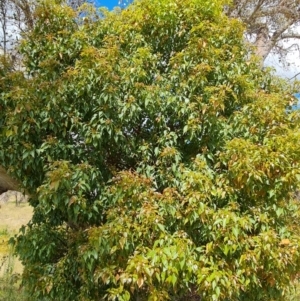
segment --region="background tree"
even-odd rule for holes
[[[289,51],[297,49],[299,52],[299,43],[300,35],[298,26],[300,19],[300,1],[296,0],[235,0],[228,8],[227,13],[230,17],[239,18],[246,24],[246,31],[248,39],[256,46],[256,54],[265,60],[271,51],[272,52],[285,56]],[[291,41],[291,40],[295,42],[291,44],[287,42]]]
[[[1,15],[0,22],[1,28],[0,43],[4,56],[7,52],[7,50],[9,42],[9,38],[10,34],[8,30],[9,25],[9,21],[8,17],[10,10],[11,12],[11,7],[10,3],[6,0],[1,0],[0,3],[0,17]]]
[[[15,239],[16,249],[24,265],[23,281],[33,300],[187,300],[193,298],[204,300],[282,300],[300,268],[299,203],[294,200],[294,190],[299,187],[300,151],[298,146],[300,114],[286,109],[293,100],[281,83],[262,70],[248,51],[243,39],[244,27],[240,22],[224,15],[224,2],[217,0],[140,0],[125,10],[111,13],[102,9],[100,16],[90,7],[81,8],[84,19],[77,18],[78,13],[67,6],[48,1],[40,3],[35,13],[37,22],[22,43],[22,53],[28,76],[24,77],[21,72],[4,74],[3,80],[10,78],[1,95],[6,111],[2,123],[0,139],[0,162],[30,192],[34,215],[28,226],[24,227]]]
[[[22,68],[22,59],[18,50],[20,38],[22,37],[20,36],[33,27],[34,19],[33,13],[34,9],[34,2],[30,0],[0,0],[0,49],[4,52],[0,54],[8,57],[13,63],[12,67],[16,69]]]

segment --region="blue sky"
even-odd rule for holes
[[[118,6],[118,4],[119,0],[95,0],[96,7],[97,6],[104,6],[108,8],[108,9],[112,9],[116,6]]]

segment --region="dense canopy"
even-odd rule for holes
[[[0,162],[30,193],[35,216],[15,239],[16,249],[24,265],[23,281],[33,300],[154,300],[231,300],[284,300],[284,295],[300,268],[299,203],[294,200],[294,192],[298,188],[300,149],[299,112],[287,109],[294,101],[282,83],[261,69],[243,41],[243,24],[223,15],[224,0],[140,0],[120,12],[96,11],[86,5],[75,11],[64,5],[50,1],[41,2],[35,13],[37,21],[22,43],[25,72],[10,72],[2,66],[1,81],[1,141]]]

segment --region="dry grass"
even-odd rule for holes
[[[27,202],[20,203],[17,207],[14,198],[10,198],[7,202],[0,202],[0,301],[29,301],[30,299],[25,292],[21,285],[21,276],[23,267],[20,261],[13,256],[13,251],[11,247],[8,243],[10,237],[17,233],[21,226],[27,224],[32,215],[32,209]]]
[[[4,257],[9,255],[10,249],[9,251],[8,241],[12,235],[16,234],[22,225],[26,225],[30,219],[32,215],[32,207],[27,203],[20,203],[17,207],[15,201],[10,201],[6,203],[1,203],[0,214],[0,262],[2,262]],[[14,262],[14,268],[13,272],[17,273],[21,273],[22,269],[21,263],[16,259]],[[4,272],[4,267],[0,267],[0,277]]]
[[[17,232],[21,226],[27,224],[30,219],[32,215],[32,207],[26,202],[20,203],[17,207],[14,201],[10,201],[6,203],[1,203],[0,214],[0,232],[2,228],[3,229],[7,229],[9,233],[10,232]]]

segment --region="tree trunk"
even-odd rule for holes
[[[20,189],[18,183],[18,182],[8,175],[4,168],[0,166],[0,194],[7,191],[8,190],[15,190],[19,191]]]

